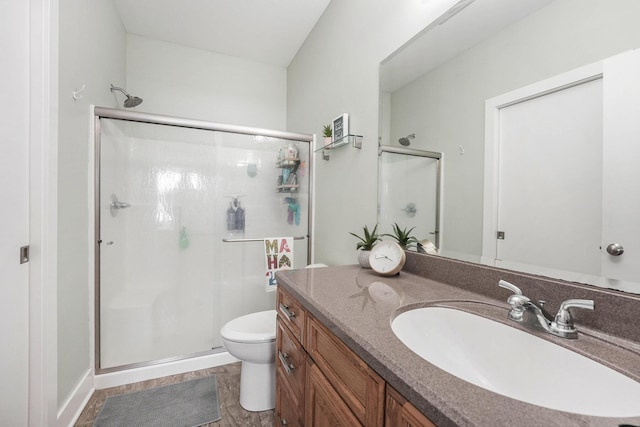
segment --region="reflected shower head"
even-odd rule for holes
[[[115,87],[112,83],[110,89],[112,93],[115,89],[116,90],[121,92],[127,97],[123,104],[125,108],[131,108],[136,106],[142,103],[144,99],[134,96],[132,96],[123,89],[119,87]]]
[[[410,140],[415,138],[415,134],[411,134],[401,138],[397,141],[402,145],[405,146],[409,146],[410,144]]]

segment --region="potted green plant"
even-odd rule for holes
[[[377,223],[370,232],[366,224],[363,228],[363,237],[351,232],[349,233],[360,240],[356,243],[356,249],[359,250],[358,257],[358,261],[360,265],[364,268],[371,268],[369,262],[369,255],[371,250],[376,243],[381,240],[379,235],[377,233]]]
[[[332,130],[331,125],[325,125],[323,126],[324,146],[331,144],[332,140]]]
[[[388,236],[394,238],[397,242],[404,250],[408,250],[418,242],[417,238],[411,235],[411,233],[415,227],[411,227],[408,231],[407,228],[401,229],[397,223],[394,223],[393,227],[393,234],[384,234],[381,236]]]

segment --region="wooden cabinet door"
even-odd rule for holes
[[[299,408],[304,408],[304,396],[295,395],[289,386],[287,381],[281,376],[285,375],[281,371],[277,371],[276,378],[276,399],[275,416],[276,426],[299,427],[304,426],[304,412]]]
[[[420,412],[416,408],[394,389],[387,385],[386,409],[385,422],[385,427],[437,427],[429,419]]]
[[[356,354],[328,329],[312,316],[308,315],[305,347],[309,355],[317,365],[337,393],[357,418],[361,425],[368,427],[377,427],[383,424],[384,419],[385,381]]]
[[[309,363],[307,367],[307,387],[305,403],[305,423],[307,427],[353,427],[362,425],[321,372],[317,365]]]

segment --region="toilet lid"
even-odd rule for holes
[[[221,336],[229,341],[244,342],[262,342],[275,340],[276,336],[276,310],[269,310],[248,314],[234,319],[225,324],[221,329]]]

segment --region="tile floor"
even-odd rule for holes
[[[213,427],[233,427],[237,426],[248,427],[274,427],[274,411],[250,412],[243,409],[239,403],[240,371],[240,362],[237,363],[191,372],[125,385],[96,391],[88,402],[76,423],[75,427],[91,427],[107,397],[130,392],[148,389],[155,387],[193,379],[216,374],[217,378],[219,399],[220,403],[221,420],[205,425]]]

